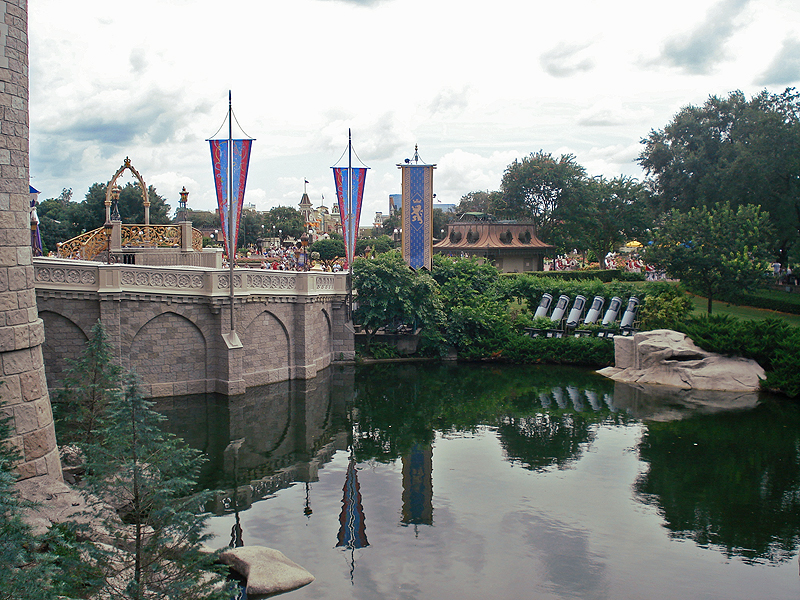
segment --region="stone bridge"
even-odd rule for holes
[[[290,379],[309,379],[334,362],[354,359],[354,334],[347,312],[347,273],[298,272],[245,269],[234,270],[234,316],[241,347],[225,342],[230,328],[230,270],[198,267],[160,267],[101,263],[68,259],[34,258],[35,286],[39,315],[44,324],[45,341],[42,347],[48,387],[58,388],[69,359],[77,359],[98,319],[102,321],[117,359],[124,368],[136,370],[142,381],[145,396],[154,397],[210,392],[232,395],[244,393],[247,388]]]

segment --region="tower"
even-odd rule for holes
[[[27,0],[0,0],[0,106],[2,125],[0,132],[0,382],[1,412],[11,418],[11,443],[17,447],[22,459],[17,469],[21,479],[45,474],[60,481],[62,477],[49,396],[45,377],[41,345],[44,340],[44,325],[37,312],[30,235],[28,80]]]

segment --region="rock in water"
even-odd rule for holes
[[[597,372],[617,381],[636,383],[668,385],[685,389],[740,391],[757,391],[760,387],[760,381],[766,377],[763,368],[754,360],[737,357],[728,357],[702,350],[687,336],[680,332],[664,329],[637,333],[631,337],[615,336],[615,367],[608,367]]]
[[[314,576],[304,568],[289,559],[282,552],[262,546],[248,546],[225,550],[220,555],[220,561],[247,579],[247,597],[279,593],[294,590],[315,581]]]

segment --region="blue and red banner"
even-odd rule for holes
[[[436,165],[408,164],[398,165],[402,173],[402,253],[405,261],[412,269],[425,268],[430,270],[432,261],[433,217],[432,199],[433,195],[433,170]]]
[[[239,226],[244,197],[252,140],[237,139],[232,141],[232,162],[229,162],[228,147],[228,140],[209,140],[213,165],[215,186],[225,249],[229,256],[235,255],[235,249],[237,245]],[[232,182],[232,196],[234,204],[234,226],[233,243],[229,246],[229,196],[228,189],[229,181]],[[229,178],[229,165],[231,169],[231,173]],[[233,250],[230,254],[231,245]]]
[[[365,183],[367,167],[352,168],[344,167],[332,167],[334,175],[346,255],[348,265],[352,264],[354,256]],[[348,173],[353,175],[349,181]]]

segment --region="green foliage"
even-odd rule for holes
[[[382,327],[395,327],[403,324],[416,328],[438,328],[443,319],[441,302],[436,283],[430,275],[423,271],[413,272],[406,264],[398,252],[387,252],[369,260],[357,259],[353,265],[353,287],[357,295],[358,307],[354,314],[354,322],[363,326],[367,334],[368,346],[375,332]]]
[[[501,182],[503,205],[496,209],[498,217],[532,220],[537,229],[537,237],[556,246],[558,250],[566,250],[583,231],[583,223],[587,217],[584,181],[586,175],[585,169],[576,162],[573,155],[562,155],[557,159],[548,153],[540,151],[508,165]]]
[[[9,419],[4,412],[0,412],[0,600],[18,600],[22,598],[34,600],[44,600],[52,597],[50,592],[52,579],[54,575],[47,556],[36,551],[40,541],[31,533],[31,529],[21,518],[22,509],[28,505],[20,499],[13,486],[16,481],[14,465],[19,458],[17,451],[9,443],[10,428]]]
[[[776,311],[791,314],[800,314],[800,293],[797,291],[790,293],[774,290],[765,290],[755,290],[749,293],[733,293],[724,295],[724,300],[733,304]]]
[[[89,542],[81,541],[77,529],[70,523],[60,523],[52,526],[41,540],[41,544],[48,552],[50,561],[57,574],[52,583],[52,591],[57,597],[76,598],[87,598],[101,589],[104,579],[104,573],[97,563],[102,555],[100,551]]]
[[[568,336],[561,338],[534,337],[518,336],[511,340],[502,353],[502,359],[513,363],[532,364],[539,363],[581,365],[599,367],[614,365],[614,346],[613,339],[608,338],[586,337],[579,338]]]
[[[627,177],[621,176],[608,181],[601,177],[588,179],[585,185],[587,190],[588,219],[585,234],[586,245],[592,250],[597,261],[602,260],[610,251],[614,251],[628,240],[641,238],[652,223],[648,208],[649,192],[644,184]]]
[[[372,343],[370,346],[370,352],[373,358],[381,360],[387,359],[398,358],[400,355],[397,348],[388,344],[378,343]]]
[[[116,552],[99,563],[109,575],[113,570],[115,577],[107,579],[102,595],[114,599],[142,600],[151,598],[188,599],[224,599],[230,592],[214,585],[220,581],[219,576],[212,576],[214,557],[203,551],[205,517],[195,514],[205,499],[187,495],[194,489],[201,461],[199,454],[173,435],[162,432],[159,427],[164,418],[152,409],[153,403],[142,398],[135,375],[129,374],[126,378],[123,391],[112,399],[107,423],[98,439],[87,451],[87,501],[102,497],[121,507],[118,511],[127,525],[114,518],[104,518],[103,525],[114,536],[116,546],[128,552]]]
[[[703,315],[687,319],[677,327],[685,333],[699,346],[705,350],[731,356],[742,356],[756,361],[767,371],[767,378],[762,386],[794,398],[800,395],[800,329],[791,326],[779,319],[771,318],[759,321],[753,320],[741,320],[725,315]]]
[[[746,204],[757,205],[767,212],[774,229],[760,242],[776,252],[786,265],[787,253],[797,241],[800,228],[800,107],[800,95],[790,87],[780,95],[764,91],[748,100],[741,91],[732,92],[726,97],[711,96],[702,106],[687,106],[681,109],[663,130],[653,130],[642,142],[645,146],[638,161],[652,179],[659,212],[668,212],[675,208],[683,212],[704,206],[710,208],[718,203],[729,201],[735,209]]]
[[[672,276],[678,278],[691,290],[696,291],[708,299],[708,312],[712,311],[712,300],[714,296],[754,289],[764,281],[767,275],[768,254],[763,245],[765,239],[769,239],[771,233],[767,215],[756,206],[744,205],[734,210],[728,202],[715,205],[711,211],[704,207],[695,207],[685,213],[675,210],[670,213],[657,233],[655,243],[647,251],[646,257],[648,262],[666,270]]]
[[[122,222],[144,224],[144,202],[141,187],[136,183],[129,182],[121,189],[118,204],[118,208]],[[105,223],[105,204],[107,184],[95,183],[87,191],[83,203],[86,207],[87,219],[85,226],[87,231],[100,227]],[[150,205],[149,215],[151,224],[170,224],[169,216],[170,206],[163,197],[158,194],[152,185],[147,188]]]
[[[320,259],[324,264],[329,265],[338,258],[341,258],[345,256],[345,249],[343,240],[329,239],[320,239],[313,243],[310,247],[311,252],[318,252]]]
[[[54,416],[60,444],[77,444],[83,446],[97,442],[98,433],[104,422],[109,404],[117,391],[121,369],[114,361],[111,346],[100,319],[92,328],[91,335],[78,360],[68,359],[69,366],[65,373],[63,388],[56,393],[53,404]]]
[[[648,293],[643,302],[639,312],[640,330],[664,329],[675,329],[678,322],[684,319],[692,311],[692,304],[682,287],[664,283],[653,283],[648,286]]]

